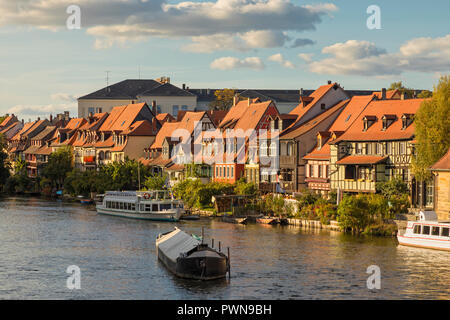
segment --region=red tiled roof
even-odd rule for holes
[[[415,126],[414,122],[409,125],[406,129],[402,129],[403,124],[401,118],[403,114],[415,114],[420,107],[421,103],[426,99],[410,99],[406,100],[384,100],[372,101],[364,110],[348,129],[348,130],[332,143],[343,141],[372,141],[395,140],[404,140],[413,138],[414,134]],[[385,130],[382,130],[382,117],[388,114],[395,114],[397,119]],[[363,118],[367,116],[375,116],[377,119],[368,129],[364,131],[364,123]]]
[[[389,157],[385,156],[386,157],[376,156],[356,155],[350,155],[336,162],[336,164],[348,165],[351,164],[376,164],[386,160]]]
[[[337,112],[340,112],[345,106],[348,102],[348,100],[340,102],[307,122],[292,130],[283,132],[280,136],[280,139],[293,139],[302,135],[307,132],[311,130],[325,120],[330,116]]]
[[[161,113],[156,115],[156,119],[162,124],[167,121],[171,121],[169,122],[175,121],[175,119],[171,114],[167,113]]]
[[[122,132],[122,134],[130,135],[135,136],[151,136],[156,135],[157,131],[156,126],[155,126],[147,120],[141,120],[143,121],[138,121],[131,125],[129,128]]]
[[[240,119],[244,114],[249,106],[249,101],[248,99],[246,100],[242,100],[240,101],[230,108],[228,112],[221,122],[220,121],[219,127],[222,127]],[[257,98],[253,99],[250,99],[250,105],[255,103],[259,103],[261,101]]]
[[[349,102],[343,110],[341,114],[339,115],[330,128],[329,131],[346,131],[350,126],[358,117],[369,104],[373,100],[374,96],[372,94],[367,96],[355,96],[350,99]]]
[[[162,127],[157,134],[153,143],[151,147],[153,149],[160,149],[162,148],[162,144],[164,140],[166,137],[170,137],[175,130],[179,127],[180,123],[178,122],[165,122],[162,126]]]
[[[313,98],[309,100],[307,96],[304,102],[302,101],[297,107],[292,110],[289,114],[293,114],[297,115],[299,119],[319,101],[332,87],[338,84],[334,83],[333,84],[325,85],[321,86],[310,95],[309,98]],[[306,102],[310,102],[308,103],[305,105]]]
[[[431,167],[432,170],[439,171],[450,171],[450,147],[449,149],[445,155]]]
[[[302,158],[305,160],[326,160],[330,159],[330,145],[327,143],[326,143],[321,147],[323,148],[318,149],[317,147],[313,149],[314,150]]]
[[[393,99],[396,94],[399,94],[399,90],[397,89],[393,90],[387,90],[386,93],[386,99]],[[382,97],[382,92],[380,91],[372,93],[379,99],[383,98]]]
[[[114,145],[113,139],[112,135],[104,141],[98,141],[93,145],[98,148],[102,148],[113,147]]]

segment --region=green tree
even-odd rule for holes
[[[245,180],[245,178],[241,178],[236,184],[234,190],[234,192],[238,195],[244,195],[251,196],[255,196],[257,192],[257,186],[253,183],[247,183]]]
[[[364,195],[358,195],[356,196],[347,196],[343,198],[338,207],[337,214],[337,220],[340,226],[345,230],[351,229],[360,234],[364,229],[370,225],[372,221],[372,217],[369,210],[369,203]]]
[[[222,90],[216,90],[214,94],[216,98],[216,99],[209,104],[210,109],[213,110],[227,110],[233,105],[233,101],[235,94],[235,90],[226,88]]]
[[[426,90],[424,90],[418,94],[417,97],[417,98],[422,99],[427,98],[431,98],[433,94],[432,91]]]
[[[167,176],[166,174],[162,175],[160,175],[154,174],[156,175],[151,175],[147,177],[144,183],[144,184],[148,191],[149,190],[162,190],[166,188],[166,184]]]
[[[417,141],[416,148],[416,152],[412,162],[412,168],[415,176],[418,180],[425,181],[431,177],[429,167],[441,158],[448,150],[450,146],[450,76],[442,76],[439,81],[438,85],[434,87],[433,95],[432,99],[424,100],[415,116],[415,136]]]
[[[412,88],[407,88],[403,85],[402,81],[398,81],[400,82],[393,82],[388,89],[389,90],[394,90],[398,89],[401,94],[405,94],[407,98],[412,98],[414,94],[415,90],[411,89]]]
[[[51,188],[61,189],[64,185],[64,183],[68,173],[72,170],[72,151],[70,147],[65,147],[59,149],[51,154],[49,158],[48,162],[42,171],[42,176]]]

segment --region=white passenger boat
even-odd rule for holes
[[[420,212],[418,221],[408,221],[407,228],[403,234],[398,233],[397,237],[399,242],[401,245],[418,247],[450,251],[450,222],[438,222],[436,213],[432,211],[427,211],[423,212]]]
[[[138,219],[161,221],[169,221],[174,222],[178,221],[185,211],[182,201],[174,199],[167,190],[158,190],[156,191],[147,191],[143,192],[139,191],[125,191],[121,192],[117,191],[110,191],[106,192],[97,204],[96,208],[98,213],[101,214],[117,216]]]

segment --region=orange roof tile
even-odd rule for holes
[[[406,100],[375,100],[370,102],[370,103],[348,129],[348,130],[332,143],[343,141],[373,141],[396,140],[404,140],[413,138],[414,134],[415,126],[414,122],[409,125],[406,129],[402,129],[403,124],[401,118],[403,114],[415,114],[420,107],[421,103],[426,99],[410,99]],[[396,116],[397,120],[394,121],[386,130],[382,130],[382,117],[387,114]],[[377,120],[365,131],[363,118],[367,116],[376,117]]]
[[[334,122],[328,131],[346,131],[350,126],[358,117],[368,105],[374,98],[373,94],[366,96],[355,96],[350,99],[349,102],[345,107],[341,113]]]
[[[334,106],[310,120],[294,129],[286,130],[280,135],[280,139],[293,139],[300,136],[314,128],[329,117],[337,112],[341,112],[348,102],[348,99],[340,102]]]
[[[449,149],[445,155],[431,167],[432,170],[437,171],[450,171],[450,147]]]
[[[338,164],[342,165],[357,164],[376,164],[386,160],[389,156],[383,156],[385,157],[380,156],[376,156],[358,155],[349,155],[340,160],[335,163]]]
[[[396,90],[387,90],[386,93],[386,99],[394,99],[396,95],[400,95],[400,93],[398,89],[394,89]],[[376,99],[381,99],[382,97],[382,92],[380,91],[376,92],[373,92],[373,94],[378,98]],[[398,98],[400,98],[399,96]]]
[[[288,114],[293,114],[297,115],[299,119],[318,102],[328,91],[336,85],[338,84],[334,83],[331,83],[333,84],[325,85],[321,86],[310,95],[309,97],[314,99],[304,99],[308,101],[302,102],[301,103]],[[306,102],[310,102],[308,103],[306,105]]]
[[[178,122],[165,122],[162,127],[157,134],[153,143],[151,147],[153,149],[160,149],[162,148],[162,144],[163,142],[166,137],[170,137],[175,130],[179,127],[180,123]]]

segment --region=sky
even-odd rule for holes
[[[415,0],[341,0],[337,1],[293,0],[20,0],[0,0],[0,113],[15,113],[26,120],[58,113],[68,109],[75,116],[77,107],[76,98],[106,86],[106,71],[109,71],[109,84],[128,79],[154,79],[164,76],[170,77],[173,84],[195,88],[314,89],[330,80],[340,83],[346,89],[379,90],[395,81],[402,81],[408,87],[419,89],[432,89],[441,75],[450,74],[450,0],[419,1]],[[76,12],[67,8],[74,5],[80,9],[80,28],[76,30]],[[380,9],[376,17],[368,8],[375,5]]]

